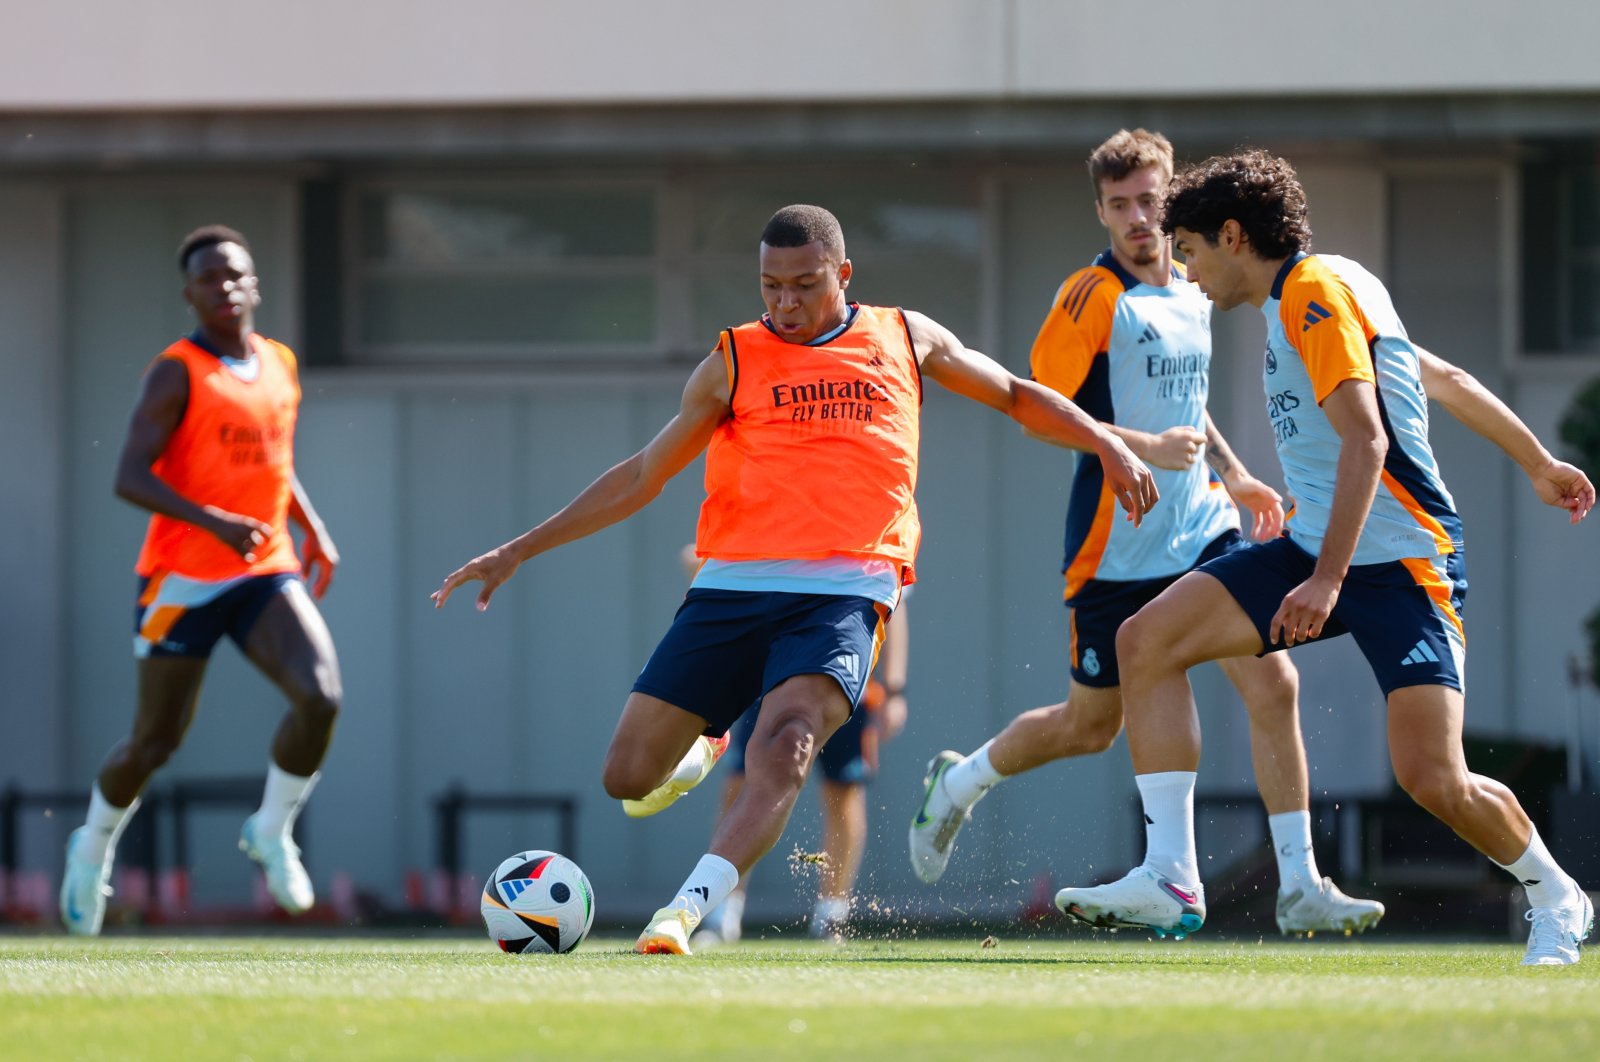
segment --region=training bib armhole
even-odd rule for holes
[[[923,377],[920,364],[906,314],[903,308],[895,307],[907,342],[913,368],[916,374],[918,393],[918,405],[922,405],[924,394]]]
[[[729,396],[728,400],[731,413],[738,382],[738,368],[735,344],[732,328],[722,332],[720,345],[724,358],[725,366],[728,377]]]

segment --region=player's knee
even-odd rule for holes
[[[753,767],[759,767],[762,781],[766,784],[798,789],[804,785],[817,745],[815,729],[804,720],[796,718],[780,723],[757,750],[754,740],[747,752],[747,785],[754,781]]]
[[[337,691],[322,688],[297,697],[294,704],[295,711],[305,725],[314,730],[323,731],[331,730],[335,723],[341,708],[340,697]]]
[[[1141,612],[1123,622],[1118,629],[1116,637],[1116,651],[1119,671],[1124,675],[1144,670],[1161,661],[1170,647],[1157,630],[1158,625],[1149,619]]]
[[[1113,714],[1099,714],[1087,715],[1081,720],[1078,728],[1079,742],[1084,750],[1090,754],[1103,752],[1110,748],[1122,730],[1122,716],[1120,712]]]
[[[1456,812],[1468,798],[1467,780],[1453,770],[1436,768],[1429,766],[1405,766],[1396,764],[1396,780],[1419,806],[1445,821],[1452,821]]]
[[[614,747],[608,750],[602,770],[602,785],[609,797],[620,800],[639,800],[648,795],[662,780],[654,765],[643,762],[639,757],[630,755],[629,750]]]

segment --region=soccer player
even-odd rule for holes
[[[909,654],[908,603],[913,587],[903,587],[900,601],[887,624],[878,662],[858,710],[820,748],[817,758],[823,773],[821,798],[824,858],[819,865],[818,893],[808,927],[810,936],[842,944],[852,908],[852,896],[864,853],[868,822],[867,787],[877,776],[880,746],[903,730],[908,712],[905,691]],[[693,942],[697,947],[737,942],[741,937],[746,884],[744,879],[718,908],[709,912]],[[746,711],[732,727],[720,816],[731,807],[743,785],[745,755],[758,713]]]
[[[178,262],[196,329],[158,355],[145,374],[118,462],[116,494],[152,514],[136,570],[139,580],[134,629],[139,699],[130,735],[111,749],[96,779],[86,823],[71,834],[60,898],[61,917],[70,933],[96,935],[102,927],[115,846],[148,780],[179,746],[194,715],[210,653],[225,633],[290,703],[273,740],[262,804],[244,823],[239,846],[263,868],[270,893],[290,913],[305,912],[315,898],[292,836],[293,822],[316,783],[343,695],[332,637],[312,598],[324,595],[340,558],[294,472],[293,437],[300,397],[296,361],[289,348],[254,331],[260,284],[244,236],[222,225],[195,229],[180,245]],[[287,528],[290,517],[304,529],[303,563]]]
[[[1284,515],[1278,493],[1248,473],[1206,411],[1211,355],[1210,304],[1171,261],[1170,245],[1159,229],[1159,205],[1173,174],[1173,148],[1163,135],[1139,129],[1120,131],[1096,148],[1087,161],[1098,219],[1109,232],[1111,246],[1062,284],[1031,351],[1031,375],[1100,419],[1153,467],[1163,503],[1137,529],[1111,521],[1100,467],[1091,455],[1078,460],[1066,521],[1065,598],[1070,610],[1069,689],[1066,701],[1025,712],[971,755],[940,752],[929,765],[923,800],[908,829],[911,863],[921,881],[935,883],[946,869],[957,836],[979,799],[1002,780],[1060,759],[1101,752],[1110,747],[1123,726],[1116,634],[1119,625],[1193,567],[1246,545],[1233,499],[1252,513],[1255,538],[1276,537]],[[1307,766],[1299,727],[1296,670],[1284,656],[1219,661],[1250,713],[1253,765],[1266,810],[1280,877],[1275,919],[1281,932],[1363,931],[1382,919],[1383,904],[1347,896],[1317,870],[1312,845]]]
[[[1223,310],[1248,302],[1265,314],[1269,337],[1263,368],[1267,405],[1288,489],[1297,502],[1285,536],[1219,557],[1185,576],[1124,624],[1117,637],[1130,748],[1148,825],[1144,864],[1113,884],[1060,890],[1055,901],[1066,914],[1093,924],[1191,932],[1203,923],[1205,910],[1193,834],[1193,790],[1201,739],[1186,669],[1208,660],[1275,651],[1348,632],[1356,639],[1387,698],[1389,750],[1397,781],[1417,802],[1526,886],[1531,927],[1524,965],[1575,964],[1594,917],[1588,897],[1556,863],[1509,788],[1467,768],[1461,743],[1465,649],[1461,612],[1465,588],[1462,527],[1429,446],[1425,380],[1432,374],[1448,409],[1470,397],[1468,377],[1419,352],[1410,341],[1382,283],[1352,260],[1310,253],[1305,196],[1290,164],[1262,151],[1214,158],[1178,176],[1166,197],[1162,225],[1187,260],[1192,280]],[[1541,499],[1582,520],[1595,504],[1595,488],[1580,470],[1555,460],[1503,405],[1478,401],[1465,421],[1519,461]]]
[[[687,954],[690,933],[780,836],[819,749],[857,706],[900,587],[913,581],[920,527],[915,502],[921,385],[926,378],[1004,413],[1040,436],[1098,453],[1118,502],[1135,522],[1157,501],[1152,475],[1120,440],[1056,392],[1012,375],[923,314],[847,302],[852,269],[837,219],[820,207],[797,205],[777,211],[760,236],[759,275],[766,316],[722,333],[717,348],[692,372],[678,413],[644,449],[609,470],[551,518],[449,574],[432,597],[440,608],[459,585],[479,579],[478,609],[527,559],[627,518],[654,498],[668,479],[706,449],[706,490],[695,541],[704,562],[672,625],[635,683],[605,757],[602,783],[612,797],[664,806],[705,777],[732,721],[759,701],[743,786],[701,859],[670,903],[655,914],[635,945],[638,952]]]

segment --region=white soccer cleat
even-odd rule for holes
[[[671,907],[658,910],[638,939],[633,950],[639,954],[693,955],[688,941],[699,922],[699,917],[684,908]]]
[[[65,868],[59,898],[60,916],[67,931],[72,935],[97,936],[101,931],[108,898],[113,891],[110,885],[113,858],[109,849],[102,860],[80,859],[74,855],[79,839],[89,829],[86,825],[73,830],[67,843]]]
[[[262,867],[268,890],[280,907],[292,914],[302,914],[314,905],[313,886],[300,860],[300,849],[286,833],[271,834],[258,831],[256,814],[245,820],[238,847]]]
[[[1324,877],[1315,885],[1289,893],[1279,892],[1277,900],[1275,920],[1282,934],[1312,934],[1316,932],[1341,932],[1346,935],[1363,932],[1377,924],[1385,914],[1385,907],[1381,902],[1350,897],[1342,893],[1330,878]]]
[[[964,758],[958,752],[946,750],[939,753],[929,762],[924,781],[925,789],[923,801],[910,825],[908,839],[911,864],[918,879],[926,884],[935,884],[944,872],[951,857],[956,836],[971,816],[971,809],[958,807],[948,796],[943,784],[945,773]]]
[[[1056,893],[1055,904],[1065,915],[1095,927],[1116,929],[1127,928],[1154,931],[1158,936],[1182,939],[1202,927],[1206,912],[1203,890],[1199,885],[1183,886],[1143,864],[1118,881],[1090,888],[1064,888]]]
[[[714,739],[701,734],[696,740],[696,748],[692,748],[671,777],[644,797],[637,800],[625,799],[621,801],[624,812],[631,817],[640,818],[654,815],[665,809],[703,781],[728,747],[730,735],[726,733]]]
[[[1520,965],[1533,966],[1557,966],[1572,965],[1579,962],[1581,946],[1593,929],[1593,906],[1586,893],[1578,889],[1578,903],[1562,906],[1533,907],[1524,916],[1532,925],[1525,955]]]

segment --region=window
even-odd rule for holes
[[[355,197],[356,269],[351,347],[362,361],[513,360],[587,353],[630,354],[657,347],[657,214],[655,190],[648,186],[579,187],[525,182],[460,182],[438,186],[383,186],[358,190]]]
[[[1534,354],[1600,352],[1600,144],[1589,142],[1541,147],[1532,152],[1524,166],[1522,183],[1524,348]]]
[[[974,343],[978,337],[985,224],[976,176],[899,165],[839,171],[699,169],[676,176],[624,175],[597,180],[457,176],[447,179],[393,177],[355,184],[340,200],[346,267],[336,285],[324,279],[306,299],[342,328],[342,361],[369,364],[543,364],[636,363],[700,357],[712,347],[720,329],[758,318],[763,310],[756,266],[759,234],[773,211],[790,202],[820,202],[839,215],[856,272],[848,293],[853,300],[923,310]],[[310,254],[331,253],[324,241],[306,244]]]

